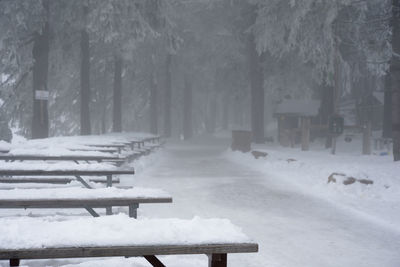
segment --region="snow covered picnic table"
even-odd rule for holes
[[[102,163],[78,164],[63,162],[40,164],[20,162],[11,162],[0,165],[0,177],[19,176],[73,176],[87,188],[92,188],[81,176],[106,176],[107,180],[107,186],[111,186],[113,175],[132,175],[135,173],[133,168],[123,168],[115,166],[111,164]]]
[[[146,188],[141,188],[137,187],[129,189],[109,188],[88,189],[84,188],[56,188],[34,189],[18,189],[3,191],[0,195],[0,209],[29,208],[86,208],[92,216],[99,217],[98,213],[93,210],[93,208],[100,208],[120,206],[125,206],[129,208],[129,216],[136,218],[139,204],[146,203],[172,203],[172,197],[164,191],[158,189]]]
[[[210,255],[209,267],[218,267],[227,266],[227,253],[245,253],[258,251],[258,245],[250,240],[242,231],[228,220],[222,219],[203,219],[196,217],[192,220],[170,219],[151,219],[135,220],[123,214],[116,215],[94,218],[81,218],[63,221],[57,221],[54,217],[44,218],[21,217],[15,218],[0,218],[0,260],[10,260],[10,266],[19,266],[20,259],[36,259],[123,256],[127,257],[142,256],[154,266],[165,266],[153,255],[204,254]]]
[[[126,159],[125,157],[108,155],[103,156],[99,155],[51,155],[19,154],[14,154],[7,153],[3,154],[0,154],[0,160],[9,161],[73,161],[77,163],[80,161],[84,161],[88,162],[90,161],[103,162],[105,161],[110,162],[123,163]]]

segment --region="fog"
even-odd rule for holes
[[[128,131],[142,131],[188,139],[193,136],[224,130],[240,129],[252,131],[254,142],[263,143],[267,139],[278,139],[277,108],[285,100],[299,100],[300,104],[319,99],[317,114],[312,114],[312,124],[323,128],[334,115],[344,117],[346,126],[362,127],[371,122],[373,130],[384,130],[383,137],[391,137],[392,112],[397,113],[397,101],[392,108],[390,64],[396,64],[395,59],[391,61],[392,41],[396,35],[396,24],[390,25],[392,8],[391,1],[368,0],[355,2],[342,0],[325,2],[313,1],[234,1],[230,0],[200,1],[105,1],[1,1],[1,86],[2,120],[19,133],[29,138],[53,136]],[[296,111],[300,118],[303,107],[299,106]],[[326,130],[321,130],[318,136],[327,135]],[[40,98],[40,91],[44,91],[44,98]]]
[[[266,266],[333,266],[392,267],[399,266],[400,184],[398,180],[400,152],[400,0],[68,0],[0,0],[0,156],[23,156],[44,153],[46,157],[102,156],[89,154],[87,145],[120,146],[113,156],[122,157],[126,168],[136,168],[135,182],[121,175],[121,187],[145,186],[166,189],[177,201],[169,210],[157,205],[139,211],[139,217],[160,218],[224,217],[238,225],[262,248],[256,256],[233,256],[230,265],[239,267]],[[142,266],[142,261],[117,259],[94,262],[86,266]],[[187,260],[167,256],[166,261],[173,266],[200,266],[208,261],[200,257]],[[4,158],[0,166],[0,180],[9,177],[1,172],[16,159]],[[62,266],[65,262],[50,261],[49,265]],[[0,253],[5,243],[0,234]],[[46,266],[40,261],[28,266]]]

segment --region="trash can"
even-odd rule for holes
[[[252,133],[251,131],[245,130],[233,130],[232,133],[232,143],[231,148],[233,151],[237,151],[238,150],[242,152],[247,152],[251,151]]]

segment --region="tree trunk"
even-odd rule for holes
[[[193,135],[192,111],[192,82],[188,74],[185,74],[184,96],[183,119],[183,135],[185,140],[190,139]]]
[[[223,108],[222,115],[222,129],[224,130],[228,130],[229,124],[229,112],[230,100],[229,95],[227,91],[225,91],[224,94],[223,102],[222,104]],[[237,108],[236,106],[235,108]]]
[[[35,139],[48,137],[49,133],[48,110],[48,101],[44,99],[38,99],[40,94],[42,94],[47,91],[48,93],[47,83],[48,79],[49,49],[49,24],[48,17],[42,29],[41,33],[35,32],[34,41],[32,53],[34,61],[33,68],[33,108],[32,131],[32,138]],[[49,1],[43,1],[43,7],[49,14]]]
[[[391,82],[390,73],[388,73],[385,77],[384,101],[383,125],[383,130],[382,137],[385,138],[391,138],[392,136],[392,101]]]
[[[171,81],[171,67],[172,55],[168,53],[166,60],[166,70],[165,68],[166,74],[165,94],[164,113],[164,133],[165,137],[170,137],[171,135],[171,127],[172,129],[171,120],[171,102],[172,98]]]
[[[362,154],[365,155],[370,155],[371,153],[371,137],[372,125],[371,121],[368,121],[363,127],[363,141]]]
[[[322,86],[322,95],[321,100],[320,115],[319,113],[320,119],[320,123],[324,125],[328,125],[330,117],[333,115],[334,111],[334,87],[325,84],[323,85]],[[330,148],[332,147],[333,139],[329,132],[326,132],[326,137],[325,148]]]
[[[216,129],[217,111],[217,96],[216,92],[212,92],[211,94],[211,98],[209,102],[209,107],[207,117],[208,117],[207,120],[206,128],[207,132],[211,134],[215,133]]]
[[[152,75],[151,73],[150,82],[150,132],[153,134],[158,134],[158,106],[157,104],[158,100],[158,92],[155,69],[154,69]]]
[[[115,62],[114,69],[114,74],[113,107],[113,131],[116,132],[121,132],[122,130],[122,58],[119,56],[115,56],[114,61]]]
[[[90,58],[89,41],[89,37],[87,32],[85,29],[81,31],[81,74],[80,78],[81,92],[81,99],[80,120],[80,124],[81,128],[80,131],[81,135],[90,135],[91,133],[90,111],[89,107],[90,99]],[[87,8],[85,8],[85,12],[87,12]]]
[[[392,46],[393,54],[396,56],[392,56],[390,70],[391,74],[392,100],[392,129],[393,147],[393,151],[394,161],[400,161],[400,60],[398,56],[400,53],[400,0],[392,0],[393,5],[392,6]]]
[[[264,98],[263,77],[263,73],[262,66],[260,61],[260,57],[256,49],[256,45],[255,40],[253,35],[250,35],[249,40],[249,67],[250,73],[251,95],[251,124],[253,136],[253,141],[256,143],[264,143]]]

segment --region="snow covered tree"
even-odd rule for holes
[[[392,46],[393,54],[390,67],[391,77],[392,99],[392,123],[393,151],[394,161],[400,161],[400,0],[393,0],[392,5],[393,18],[392,19]]]

